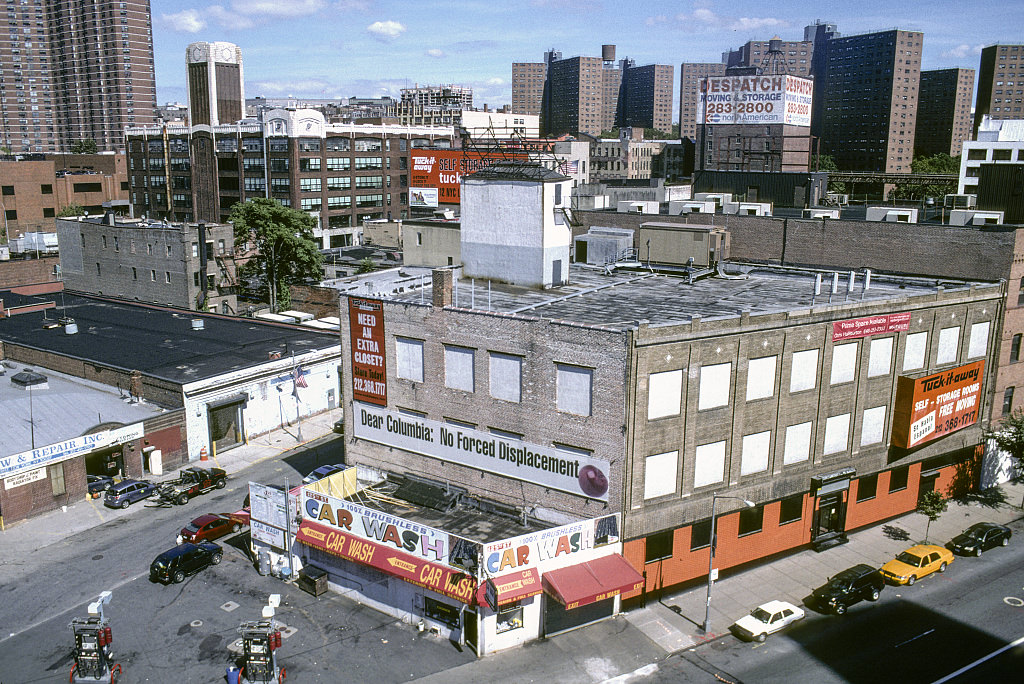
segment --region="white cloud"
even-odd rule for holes
[[[206,23],[195,9],[187,9],[174,14],[164,14],[160,16],[160,22],[170,30],[175,31],[195,34],[202,30],[206,27]]]
[[[254,91],[266,96],[277,97],[293,97],[322,98],[327,97],[324,93],[329,89],[334,89],[334,85],[325,81],[317,79],[308,79],[292,81],[257,81],[250,84]]]
[[[325,0],[232,0],[231,7],[236,13],[249,16],[264,17],[290,18],[314,14],[326,6]]]
[[[254,27],[255,23],[250,16],[237,13],[227,9],[220,5],[212,5],[206,8],[206,14],[223,28],[230,29],[246,29]]]
[[[498,77],[494,77],[489,79],[485,82],[487,86],[492,87],[498,86],[498,87],[506,85],[506,81],[502,78]]]
[[[645,19],[645,24],[648,26],[653,26],[668,23],[668,17],[663,14],[659,15],[651,16]]]
[[[365,0],[340,0],[334,3],[334,7],[339,11],[343,12],[352,11],[367,11],[372,7],[372,2]]]
[[[719,15],[706,7],[697,7],[691,14],[681,13],[676,15],[675,19],[683,30],[694,31],[728,30],[742,32],[750,32],[768,28],[787,28],[790,24],[786,21],[770,17],[731,17]],[[652,21],[648,20],[649,26]]]
[[[784,21],[773,18],[754,18],[742,17],[733,21],[729,27],[733,30],[740,31],[748,31],[766,28],[781,28],[788,27],[788,23]]]
[[[942,56],[947,57],[964,58],[970,56],[975,56],[980,55],[984,45],[982,44],[971,46],[967,44],[961,44],[943,52],[942,51]]]
[[[446,56],[443,50],[435,48],[430,49],[426,50],[425,54],[430,57],[437,58],[443,58]]]
[[[377,39],[385,41],[390,41],[395,39],[406,31],[406,27],[398,22],[389,20],[387,21],[378,21],[373,23],[367,27],[367,31],[374,35]]]

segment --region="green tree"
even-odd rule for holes
[[[357,274],[363,274],[373,272],[375,269],[375,264],[370,257],[365,257],[360,263],[357,270]]]
[[[85,215],[85,209],[81,205],[75,204],[69,204],[60,209],[60,210],[56,215],[59,217],[70,217]]]
[[[229,220],[234,226],[235,245],[251,244],[255,245],[255,254],[241,269],[243,276],[256,277],[260,284],[259,289],[274,313],[291,302],[287,286],[311,279],[320,280],[322,276],[322,256],[314,239],[313,230],[316,224],[315,219],[307,213],[282,206],[276,199],[254,198],[243,203],[235,204],[232,208]]]
[[[960,156],[952,157],[948,154],[940,153],[931,156],[921,157],[915,157],[911,165],[911,172],[915,174],[959,174],[960,164]],[[889,199],[918,200],[930,197],[941,197],[948,193],[953,186],[947,183],[916,183],[912,184],[901,184],[892,190]]]
[[[840,171],[832,155],[812,155],[810,165],[810,172],[823,172]],[[842,194],[847,194],[846,183],[842,181],[837,181],[829,180],[827,191]]]
[[[91,139],[81,139],[73,143],[70,150],[72,154],[96,154],[98,150],[95,140]]]
[[[926,533],[924,542],[928,544],[928,537],[930,530],[930,524],[939,518],[941,514],[947,510],[947,502],[940,492],[931,490],[920,496],[916,511],[928,517],[928,522],[926,528]]]

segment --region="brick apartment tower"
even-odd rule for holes
[[[921,32],[894,30],[834,38],[828,41],[822,116],[821,153],[831,155],[842,170],[899,173],[910,173],[914,150],[923,36]]]
[[[954,157],[960,155],[963,142],[971,139],[972,131],[971,107],[975,73],[973,69],[952,68],[950,69],[921,71],[915,147],[915,156],[928,156],[943,153]]]
[[[722,63],[681,63],[680,68],[680,93],[679,98],[680,104],[679,111],[680,137],[685,138],[696,139],[701,102],[701,84],[704,79],[710,76],[725,76],[726,65]]]
[[[674,81],[673,76],[674,69],[672,65],[652,64],[638,67],[630,66],[622,71],[622,94],[620,100],[619,125],[623,127],[652,128],[667,134],[671,132]]]
[[[1024,57],[1024,45],[1007,45],[995,44],[982,49],[978,75],[978,89],[973,126],[972,139],[976,138],[976,134],[983,117],[988,116],[994,119],[1020,119],[1024,118]]]
[[[546,63],[525,63],[513,62],[512,67],[512,99],[511,103],[512,113],[523,114],[540,115],[542,110],[544,87],[546,76]]]
[[[124,127],[155,123],[156,96],[149,0],[34,0],[33,4],[8,2],[0,21],[0,145],[16,153],[66,153],[77,140],[94,140],[99,150],[124,150]]]

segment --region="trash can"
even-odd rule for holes
[[[229,666],[226,671],[226,675],[228,684],[239,684],[240,676],[240,672],[238,668],[234,666]]]
[[[271,570],[271,561],[269,552],[264,549],[260,549],[258,557],[258,571],[260,575],[265,576],[270,574]]]

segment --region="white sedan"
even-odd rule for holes
[[[787,602],[775,600],[761,605],[739,620],[732,627],[732,631],[742,638],[764,642],[768,635],[778,631],[790,624],[805,617],[804,610]]]

